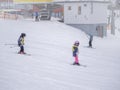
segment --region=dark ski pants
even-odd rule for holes
[[[24,46],[20,46],[20,52],[24,52]]]
[[[92,47],[92,41],[90,39],[89,43],[89,47]]]
[[[39,21],[39,17],[37,15],[35,18],[35,21]]]

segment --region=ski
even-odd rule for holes
[[[79,64],[81,65],[74,64],[70,64],[76,66],[87,67],[87,65]]]
[[[84,46],[84,48],[96,49],[95,47]]]
[[[80,64],[80,66],[85,67],[87,67],[87,65],[84,65]]]
[[[25,53],[18,53],[16,54],[22,55],[31,56],[31,54]]]
[[[10,46],[10,48],[14,48],[19,46],[16,44],[3,44],[6,46]]]

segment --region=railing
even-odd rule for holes
[[[0,13],[0,18],[4,19],[8,19],[17,20],[19,16],[16,14],[4,13]]]

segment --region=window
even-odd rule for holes
[[[91,14],[93,14],[93,3],[91,3]]]
[[[68,6],[68,10],[71,10],[71,6]]]
[[[81,13],[81,6],[79,6],[78,9],[78,15],[82,14]]]
[[[84,7],[87,7],[87,4],[84,4]]]

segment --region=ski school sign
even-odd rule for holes
[[[18,3],[18,4],[22,3],[24,4],[27,3],[25,4],[30,3],[48,3],[54,1],[52,0],[13,0],[14,3]]]

